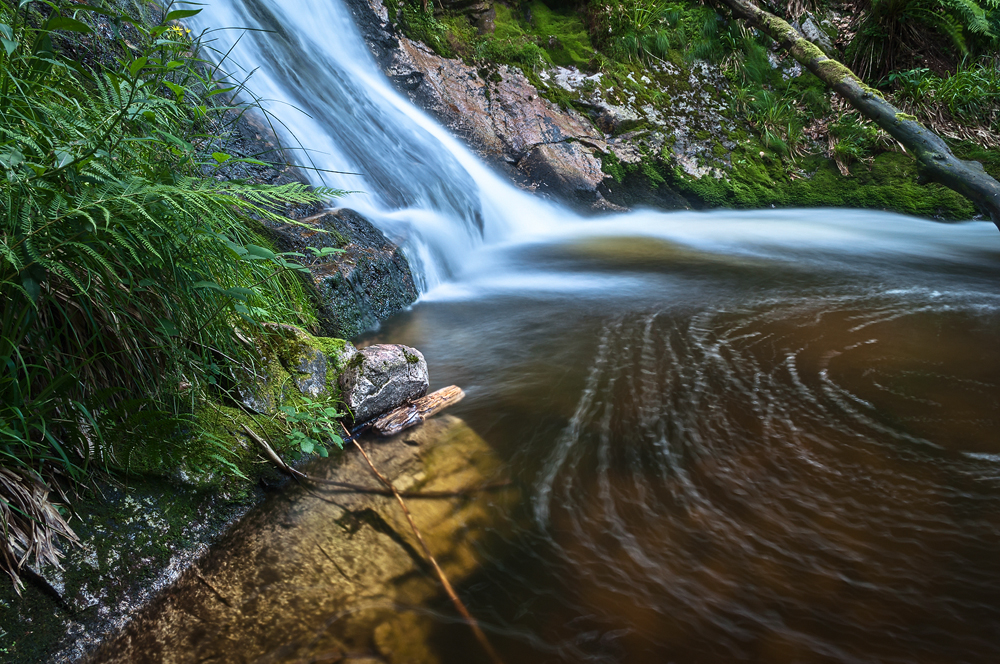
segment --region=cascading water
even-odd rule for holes
[[[376,65],[345,6],[337,0],[226,0],[207,4],[193,26],[206,32],[205,43],[218,54],[227,54],[222,66],[237,81],[249,75],[248,87],[261,99],[261,105],[280,120],[274,124],[285,144],[299,149],[298,160],[314,183],[356,192],[339,201],[363,213],[379,226],[406,227],[414,236],[406,248],[426,289],[454,273],[460,258],[484,240],[496,241],[514,232],[528,232],[527,219],[558,219],[558,210],[504,182],[442,128],[393,90]],[[218,30],[218,25],[246,28]]]
[[[506,459],[508,471],[526,488],[524,503],[507,517],[517,535],[480,552],[483,569],[461,592],[510,662],[1000,662],[1000,484],[1000,238],[990,223],[943,224],[862,210],[640,213],[585,219],[519,191],[495,175],[441,128],[395,93],[379,73],[341,0],[213,0],[197,19],[199,27],[240,26],[268,32],[217,31],[215,47],[233,60],[254,70],[250,85],[302,146],[316,183],[363,191],[342,201],[384,227],[409,228],[408,252],[424,273],[424,298],[413,310],[388,323],[375,339],[414,345],[426,352],[435,384],[462,384],[470,396],[455,410]],[[479,661],[478,648],[448,614],[419,606],[417,610],[441,617],[435,657],[446,662]],[[266,641],[271,661],[290,648],[277,633]],[[294,616],[322,624],[329,616]]]

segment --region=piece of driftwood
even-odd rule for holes
[[[377,418],[372,425],[372,430],[380,436],[390,436],[423,422],[428,418],[463,399],[465,395],[464,391],[457,386],[453,385],[441,389],[391,411]]]

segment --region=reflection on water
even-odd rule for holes
[[[1000,662],[1000,321],[1000,299],[995,294],[1000,262],[988,257],[965,266],[926,243],[923,256],[879,256],[795,251],[771,258],[766,249],[717,255],[644,238],[586,236],[497,252],[482,264],[504,267],[468,275],[457,287],[436,292],[375,336],[422,347],[439,384],[456,382],[470,389],[458,412],[506,458],[510,472],[529,489],[511,519],[521,526],[505,544],[482,553],[491,562],[461,591],[492,632],[508,661],[541,662]],[[436,639],[443,662],[472,662],[477,647],[460,628],[441,624]]]

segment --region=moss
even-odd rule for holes
[[[996,179],[1000,179],[1000,149],[986,149],[974,143],[967,141],[961,141],[951,145],[954,154],[959,158],[965,160],[978,161],[983,167],[986,172]]]
[[[540,44],[545,51],[548,59],[552,64],[559,66],[574,66],[583,69],[588,67],[594,56],[594,51],[585,23],[577,12],[557,12],[537,0],[529,5],[532,18],[531,33],[541,39]]]
[[[719,179],[708,177],[696,179],[662,165],[658,167],[661,172],[668,170],[668,182],[685,194],[711,207],[760,208],[773,205],[777,207],[851,207],[886,210],[915,215],[953,220],[971,218],[975,213],[973,206],[962,196],[937,184],[917,185],[917,164],[910,155],[889,152],[877,156],[868,167],[857,165],[853,177],[842,177],[832,160],[816,156],[803,160],[802,169],[813,172],[812,176],[798,179],[789,178],[780,160],[768,163],[762,158],[753,159],[746,151],[733,155],[734,169],[728,178]]]
[[[611,176],[615,181],[619,183],[623,182],[626,175],[624,165],[613,151],[601,155],[602,165],[602,171]]]

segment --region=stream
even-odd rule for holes
[[[196,26],[239,26],[268,32],[214,31],[215,46],[254,72],[250,85],[308,153],[315,182],[358,192],[339,201],[400,237],[422,283],[419,303],[359,341],[409,344],[423,350],[431,370],[432,389],[458,383],[469,396],[452,410],[491,446],[521,491],[515,505],[496,504],[497,533],[476,549],[479,569],[457,587],[506,662],[761,662],[1000,662],[1000,236],[989,222],[944,224],[880,212],[836,209],[629,213],[588,219],[514,188],[398,94],[378,70],[341,0],[210,0]],[[433,619],[432,652],[443,664],[489,661],[449,604],[439,601],[409,608]]]

